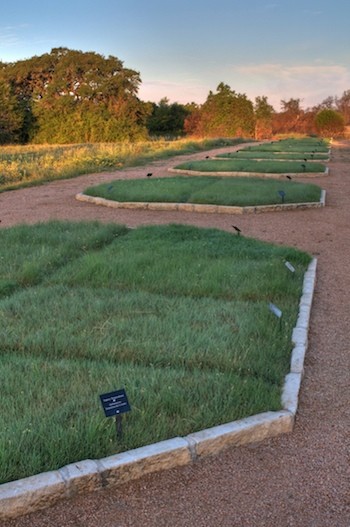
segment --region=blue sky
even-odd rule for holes
[[[266,95],[278,111],[281,99],[300,98],[304,107],[313,106],[331,94],[341,96],[344,91],[350,89],[350,0],[240,0],[63,0],[51,2],[47,0],[15,0],[6,4],[1,8],[0,25],[0,61],[10,62],[49,52],[54,47],[65,47],[115,56],[124,61],[124,66],[140,72],[142,81],[139,93],[140,99],[158,102],[162,97],[168,97],[171,102],[204,102],[210,90],[214,91],[220,82],[228,83],[237,93],[245,93],[252,100],[259,95]]]

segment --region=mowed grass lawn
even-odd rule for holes
[[[282,383],[289,368],[292,329],[295,324],[304,271],[310,260],[310,256],[294,249],[274,246],[223,231],[175,225],[129,229],[123,226],[92,223],[52,223],[0,230],[1,255],[0,264],[0,483],[60,467],[76,460],[102,457],[268,410],[279,410]],[[116,440],[114,420],[104,418],[99,395],[122,387],[126,390],[132,410],[125,418],[123,439]],[[275,303],[283,311],[282,326],[268,308],[269,301]],[[297,268],[294,276],[285,266],[286,259]]]
[[[329,150],[330,146],[328,142],[322,139],[307,137],[305,138],[295,139],[291,138],[277,141],[244,147],[237,151],[217,155],[216,158],[243,159],[279,160],[288,160],[290,161],[297,160],[305,163],[306,161],[327,160],[329,156]]]
[[[309,137],[305,138],[295,139],[292,138],[255,145],[246,148],[249,151],[259,151],[292,152],[327,153],[330,147],[330,145],[328,141],[318,138],[314,138]]]
[[[219,154],[213,159],[259,159],[282,160],[296,160],[302,163],[308,161],[317,161],[328,160],[330,154],[326,153],[299,152],[279,152],[273,151],[251,150],[243,149],[238,151],[225,153],[226,154]]]
[[[264,160],[250,159],[211,159],[185,162],[175,166],[174,168],[180,170],[189,171],[208,172],[212,173],[219,172],[245,172],[260,173],[264,174],[271,173],[275,174],[313,172],[311,173],[325,172],[325,165],[317,162],[311,162],[289,161],[265,159]]]
[[[232,206],[252,206],[276,204],[281,202],[280,191],[285,193],[284,201],[290,203],[315,202],[320,200],[321,188],[312,184],[306,184],[289,181],[265,180],[257,178],[232,178],[212,176],[199,177],[195,176],[177,176],[179,177],[153,178],[130,180],[118,180],[85,189],[84,193],[91,196],[96,196],[111,200],[122,202],[155,202],[208,204]]]

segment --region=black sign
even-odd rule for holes
[[[121,389],[116,391],[100,395],[100,398],[106,417],[110,417],[119,415],[127,412],[131,410],[126,394],[125,389]]]

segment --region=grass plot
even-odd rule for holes
[[[304,271],[310,260],[308,255],[294,249],[274,246],[218,230],[175,225],[134,229],[86,223],[74,224],[53,222],[36,226],[24,226],[0,230],[0,241],[2,248],[1,271],[15,287],[3,289],[0,301],[0,470],[0,483],[59,467],[81,459],[101,457],[237,419],[260,412],[279,409],[282,382],[289,368],[292,329],[295,323]],[[122,440],[116,441],[114,423],[104,418],[98,395],[125,386],[132,410],[124,419],[124,435]],[[268,302],[273,302],[283,311],[282,326],[268,309]],[[34,279],[21,280],[28,262],[35,266]],[[292,276],[284,264],[287,258],[294,266],[297,272]],[[14,257],[14,270],[8,264]]]
[[[321,188],[312,184],[306,184],[290,181],[264,180],[257,178],[232,178],[212,176],[204,176],[199,178],[195,176],[180,176],[175,177],[128,180],[118,180],[89,188],[84,191],[87,195],[100,197],[121,202],[151,202],[208,204],[232,206],[250,206],[267,205],[281,203],[280,190],[285,193],[285,203],[320,202]]]
[[[212,159],[206,160],[185,162],[174,167],[176,169],[188,171],[207,172],[213,173],[218,172],[235,172],[270,173],[282,174],[285,173],[299,173],[310,172],[314,173],[325,172],[325,165],[315,162],[306,162],[274,160],[238,159]]]

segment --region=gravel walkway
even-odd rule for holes
[[[174,222],[189,223],[232,230],[231,223],[238,224],[244,235],[304,249],[318,258],[318,275],[311,321],[310,339],[295,429],[293,433],[251,446],[230,449],[214,457],[203,459],[189,466],[151,475],[113,490],[107,490],[61,502],[54,507],[19,519],[0,523],[0,527],[257,527],[350,527],[349,415],[350,327],[350,275],[348,269],[350,258],[350,172],[350,141],[339,141],[333,147],[333,157],[330,163],[331,176],[313,181],[327,190],[326,209],[230,217],[225,215],[131,211],[99,207],[75,201],[74,195],[91,184],[112,179],[110,174],[84,176],[71,180],[55,182],[39,187],[0,194],[0,226],[5,227],[21,222],[32,223],[54,219],[117,221],[131,226]],[[173,163],[168,161],[117,173],[116,178],[143,177],[151,170],[156,175],[166,175],[165,169]],[[202,153],[190,157],[199,159],[204,157]],[[185,160],[190,156],[182,156],[175,161]]]

